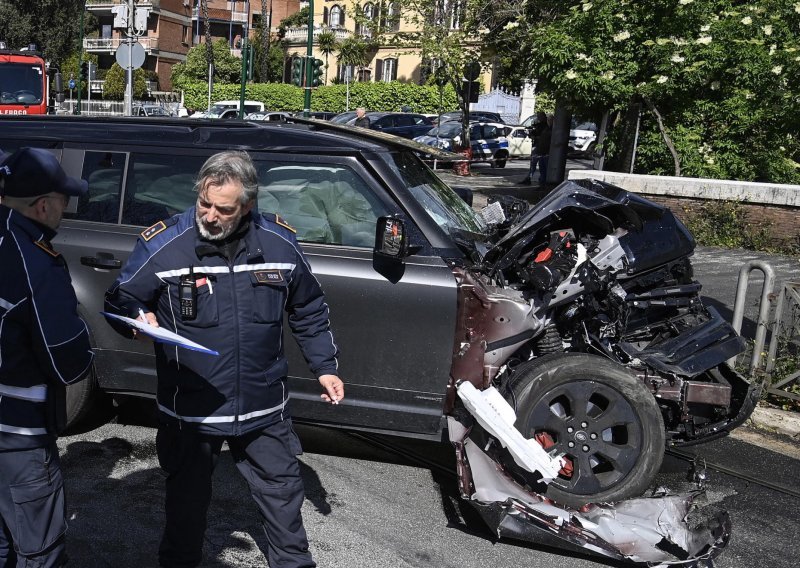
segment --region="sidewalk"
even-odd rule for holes
[[[757,406],[748,422],[757,428],[766,430],[790,437],[794,440],[800,442],[800,413],[796,412],[786,411],[774,408]]]

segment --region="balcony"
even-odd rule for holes
[[[90,53],[115,53],[117,49],[125,40],[122,38],[84,38],[83,43],[84,50]],[[142,37],[138,41],[145,50],[146,54],[152,54],[158,51],[158,38]]]
[[[308,26],[299,26],[301,27],[290,28],[286,30],[284,41],[290,44],[303,44],[307,42],[308,36]],[[338,41],[344,40],[352,35],[350,31],[342,28],[315,28],[313,31],[314,39],[323,32],[328,31],[333,31]]]
[[[85,0],[86,10],[95,13],[99,13],[110,14],[113,6],[120,4],[127,4],[127,0]],[[160,8],[160,0],[138,0],[136,4],[137,7],[148,8],[156,10]]]
[[[89,80],[89,88],[92,93],[103,93],[105,80]],[[151,80],[145,80],[146,87],[148,94],[152,93],[157,91],[158,85],[157,81]]]
[[[246,24],[249,22],[248,13],[240,11],[233,11],[218,9],[213,9],[209,8],[209,20],[214,23],[226,23],[231,22],[239,24]],[[202,20],[202,14],[199,6],[195,6],[192,10],[192,21]]]

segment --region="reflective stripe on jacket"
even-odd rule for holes
[[[155,348],[158,377],[158,404],[161,414],[207,433],[222,435],[238,435],[267,426],[283,418],[288,395],[285,384],[288,368],[283,345],[283,314],[288,311],[290,327],[312,371],[317,377],[323,374],[337,374],[337,349],[330,331],[327,306],[321,289],[291,231],[271,217],[255,214],[246,217],[249,226],[239,242],[237,252],[231,261],[199,237],[195,224],[195,213],[193,209],[144,231],[121,274],[106,296],[106,311],[136,318],[140,310],[155,312],[160,326],[218,352],[219,357],[156,342]],[[181,317],[178,287],[181,278],[190,278],[197,283],[196,318],[190,319]]]
[[[77,312],[77,299],[63,258],[49,246],[49,241],[55,232],[0,204],[0,266],[2,270],[0,281],[0,450],[40,447],[46,438],[57,435],[57,422],[53,413],[58,410],[55,405],[64,403],[60,396],[54,401],[56,391],[85,377],[91,368],[93,358],[87,327]]]

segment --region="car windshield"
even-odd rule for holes
[[[229,106],[225,105],[217,105],[215,104],[209,109],[206,115],[208,117],[215,118],[220,116],[224,111],[234,107]]]
[[[451,138],[456,136],[460,134],[462,127],[460,123],[456,122],[452,122],[448,123],[444,123],[439,127],[434,128],[428,132],[429,136],[438,136],[447,138]]]
[[[475,213],[473,209],[439,178],[411,152],[395,152],[388,155],[387,162],[392,169],[403,181],[414,197],[437,223],[452,236],[459,236],[459,234],[485,234],[487,227],[482,218]]]
[[[145,111],[148,116],[170,116],[168,112],[164,108],[160,107],[145,107]]]

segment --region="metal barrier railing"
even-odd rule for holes
[[[775,272],[771,265],[763,261],[753,260],[745,264],[740,270],[733,314],[732,327],[740,334],[744,313],[745,301],[750,274],[754,270],[759,270],[765,275],[759,305],[759,312],[751,360],[749,370],[751,375],[760,367],[768,329],[774,331],[774,323],[770,325],[770,296],[772,295],[775,281]],[[729,366],[734,367],[737,357],[733,357],[728,360]],[[772,336],[772,344],[777,343]]]
[[[800,334],[800,326],[797,316],[800,311],[800,282],[786,282],[776,304],[776,315],[772,341],[770,343],[765,372],[768,385],[776,366],[778,349],[785,329],[787,337],[786,342],[787,346],[796,337]],[[770,384],[766,389],[768,393],[800,401],[800,395],[781,389],[784,387],[800,379],[800,369],[774,384]],[[792,320],[787,326],[784,320],[784,317],[787,312]]]

